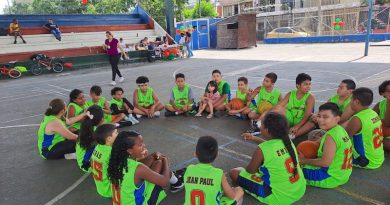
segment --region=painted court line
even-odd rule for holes
[[[28,117],[19,118],[11,120],[0,122],[0,124],[2,124],[16,121],[21,120],[22,120],[35,117],[44,115],[42,114],[35,114],[37,115],[26,116]]]
[[[335,190],[339,192],[347,195],[351,197],[368,203],[378,205],[385,205],[385,203],[371,198],[354,193],[339,187],[338,187],[333,190]]]
[[[86,179],[89,175],[89,173],[85,173],[82,177],[77,180],[76,182],[66,189],[61,193],[48,202],[44,204],[46,205],[50,205],[54,204],[58,201],[64,197],[72,191]]]
[[[0,129],[14,128],[25,127],[33,127],[40,126],[40,124],[28,124],[24,125],[16,125],[8,126],[0,127]]]
[[[70,89],[66,89],[62,87],[50,84],[46,84],[49,86],[60,89],[65,90],[65,91],[70,92],[71,90]]]

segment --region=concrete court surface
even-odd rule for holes
[[[89,88],[95,84],[102,86],[104,96],[110,99],[109,91],[112,87],[107,84],[110,82],[111,70],[106,68],[87,69],[65,72],[61,74],[49,74],[38,76],[29,76],[16,80],[0,80],[0,106],[1,110],[0,121],[0,151],[1,157],[0,204],[111,204],[110,200],[101,198],[96,193],[92,177],[81,172],[74,160],[44,161],[37,153],[37,129],[50,100],[54,98],[61,98],[67,101],[70,90],[76,88],[82,89],[88,96]],[[190,59],[134,65],[121,65],[121,70],[126,79],[124,83],[117,85],[124,88],[126,97],[132,100],[132,92],[136,87],[135,80],[137,76],[144,75],[150,77],[150,84],[156,91],[163,102],[168,102],[171,87],[175,84],[173,75],[178,72],[184,72],[197,97],[201,95],[213,69],[220,69],[224,77],[232,86],[232,90],[236,90],[236,79],[241,76],[248,76],[251,88],[260,85],[265,74],[272,71],[277,73],[279,78],[276,85],[285,93],[294,88],[296,75],[302,71],[312,75],[312,92],[316,98],[316,108],[335,92],[336,88],[341,80],[347,78],[354,79],[359,85],[372,88],[376,94],[375,102],[381,99],[377,93],[377,87],[384,79],[390,79],[390,50],[385,47],[370,47],[370,57],[362,58],[363,44],[308,44],[306,45],[260,45],[256,48],[236,50],[212,50],[194,51],[195,57]],[[226,172],[234,167],[247,165],[256,145],[242,140],[239,134],[248,128],[248,122],[230,117],[215,118],[210,120],[205,118],[197,119],[190,117],[175,117],[169,118],[161,117],[153,120],[143,119],[139,125],[122,129],[122,130],[135,129],[143,135],[149,150],[162,152],[169,156],[174,170],[196,162],[193,154],[197,138],[203,135],[211,135],[217,138],[220,146],[220,152],[215,164]],[[354,169],[350,180],[347,184],[335,189],[321,189],[308,187],[305,196],[296,204],[390,204],[390,170],[389,156],[387,152],[385,163],[380,169],[372,170]],[[170,205],[183,204],[184,192],[174,194],[168,193],[168,198],[161,204]],[[243,204],[248,205],[260,203],[246,195]]]

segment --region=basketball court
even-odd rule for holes
[[[204,87],[211,77],[211,70],[220,69],[225,80],[231,84],[233,96],[237,87],[237,77],[246,76],[252,89],[260,85],[266,73],[273,72],[278,73],[278,80],[276,84],[284,94],[295,87],[295,78],[298,73],[305,72],[312,76],[312,92],[316,97],[316,108],[334,94],[340,81],[346,78],[354,79],[359,86],[371,87],[375,94],[374,104],[381,99],[376,88],[384,80],[390,79],[390,50],[385,47],[370,47],[370,57],[362,58],[364,44],[321,44],[299,45],[260,45],[256,48],[237,50],[212,50],[194,51],[195,58],[164,62],[140,64],[121,65],[120,69],[126,79],[124,83],[117,85],[124,88],[126,97],[132,100],[132,92],[136,88],[135,79],[142,74],[149,77],[150,83],[164,103],[168,102],[171,89],[174,85],[174,75],[179,72],[184,73],[197,98],[202,94]],[[107,67],[101,68],[70,71],[59,74],[52,74],[37,76],[26,76],[16,80],[0,80],[0,107],[2,111],[0,118],[0,133],[1,137],[0,148],[1,159],[0,164],[1,175],[0,186],[1,204],[85,204],[90,205],[111,204],[111,200],[98,197],[92,177],[84,173],[79,169],[75,160],[46,161],[40,158],[37,149],[37,129],[50,100],[54,98],[61,98],[68,102],[69,92],[75,88],[82,89],[87,96],[91,86],[97,84],[103,88],[103,95],[109,99],[111,69]],[[135,129],[144,136],[145,143],[150,151],[160,151],[170,157],[172,169],[179,169],[197,161],[193,154],[196,141],[200,136],[209,135],[216,137],[220,146],[218,159],[213,164],[227,172],[234,167],[247,165],[256,146],[256,144],[241,140],[240,133],[248,128],[249,122],[231,117],[224,117],[211,119],[178,116],[168,118],[162,117],[155,119],[140,119],[141,123],[121,130]],[[297,204],[390,204],[390,154],[386,153],[385,164],[378,170],[363,170],[355,168],[349,182],[345,185],[335,189],[322,189],[307,187],[306,194]],[[161,204],[168,205],[184,204],[184,191],[174,194],[168,192],[168,198]],[[260,204],[255,200],[245,195],[244,205]]]

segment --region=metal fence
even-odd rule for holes
[[[367,32],[368,14],[368,6],[359,1],[353,0],[304,0],[297,1],[281,0],[282,4],[274,4],[260,5],[256,4],[256,7],[246,9],[246,12],[257,12],[257,39],[262,40],[266,38],[291,37],[322,36],[335,36],[342,35],[361,34]],[[374,33],[390,33],[390,3],[383,5],[374,5],[371,30]],[[262,1],[268,4],[269,1]],[[336,28],[337,24],[340,27]]]

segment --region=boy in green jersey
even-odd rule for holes
[[[353,113],[350,104],[352,97],[352,92],[356,89],[356,85],[354,81],[350,79],[343,79],[339,85],[337,90],[337,94],[329,98],[328,102],[336,103],[338,107],[342,114],[341,113],[339,124],[344,124],[352,117]],[[304,135],[315,129],[318,125],[317,118],[317,114],[313,114],[309,120],[302,126],[299,132],[295,137],[299,137]]]
[[[373,101],[373,92],[368,88],[361,87],[357,89],[353,92],[352,97],[351,107],[355,114],[348,123],[346,129],[349,135],[352,139],[353,147],[353,165],[357,167],[369,169],[374,169],[378,168],[382,165],[384,161],[383,138],[382,127],[380,118],[376,112],[369,108]]]
[[[242,202],[244,193],[241,187],[232,188],[229,184],[225,175],[221,169],[215,167],[211,164],[216,158],[218,154],[218,142],[212,137],[209,136],[199,137],[196,147],[196,156],[200,163],[193,165],[189,165],[186,170],[184,177],[185,195],[185,200],[184,205],[204,204],[211,205],[223,204],[224,205],[241,204]]]
[[[91,106],[93,105],[97,105],[103,110],[104,114],[104,118],[105,122],[107,122],[118,123],[120,118],[116,119],[113,122],[112,119],[111,112],[109,104],[105,97],[101,96],[102,92],[102,90],[100,86],[95,85],[90,88],[90,94],[91,100],[88,100],[85,105],[86,108]],[[123,115],[122,120],[124,117]]]
[[[303,173],[308,185],[324,188],[334,188],[343,184],[347,183],[352,172],[352,143],[347,133],[343,127],[338,124],[340,120],[341,112],[339,109],[337,104],[329,102],[319,106],[318,121],[320,128],[326,131],[325,135],[317,142],[320,143],[316,159],[307,159],[299,152],[299,160],[301,165],[305,165],[303,169]]]
[[[70,101],[68,105],[68,109],[67,116],[68,120],[73,121],[80,115],[83,113],[84,113],[85,104],[86,100],[84,95],[82,91],[78,89],[75,89],[71,91],[69,95],[70,99]],[[69,125],[69,130],[74,133],[78,134],[81,124],[81,120],[79,120]]]
[[[136,81],[138,88],[134,90],[133,95],[133,104],[136,109],[134,110],[135,114],[139,115],[140,116],[145,116],[149,118],[159,117],[160,115],[160,111],[164,109],[164,107],[153,88],[149,87],[149,79],[145,76],[141,76],[136,79]]]
[[[229,115],[235,115],[242,118],[243,116],[241,115],[245,115],[249,114],[245,112],[249,107],[250,101],[248,101],[249,93],[248,83],[248,79],[245,77],[241,77],[237,79],[238,83],[238,87],[236,91],[236,94],[235,99],[238,99],[243,103],[244,107],[240,109],[234,110],[232,107],[231,102],[229,102],[226,106],[226,110],[227,110]]]
[[[166,117],[174,116],[187,113],[193,114],[197,111],[193,111],[194,99],[193,92],[191,88],[186,82],[185,75],[181,73],[179,73],[175,75],[175,76],[176,87],[175,85],[172,89],[172,90],[170,99],[169,104],[166,104],[165,109],[166,109],[165,114]]]
[[[232,181],[242,187],[245,191],[256,199],[263,203],[270,204],[291,204],[303,197],[306,189],[306,182],[299,164],[297,153],[294,145],[289,138],[289,128],[287,120],[283,115],[272,111],[267,113],[263,120],[263,124],[260,128],[262,135],[266,141],[256,137],[248,133],[243,134],[244,139],[256,141],[259,145],[253,154],[251,161],[246,168],[239,167],[231,170],[230,175]]]
[[[304,73],[300,73],[296,78],[296,88],[288,93],[279,104],[275,109],[275,111],[285,115],[288,121],[290,128],[290,138],[293,139],[297,136],[300,136],[301,128],[308,120],[312,114],[314,108],[315,100],[314,96],[310,93],[311,85],[311,78],[308,74]]]
[[[158,204],[167,196],[162,188],[163,187],[167,187],[170,183],[172,192],[176,192],[184,188],[182,177],[178,178],[174,173],[170,171],[169,166],[168,158],[159,152],[149,155],[143,140],[143,136],[134,131],[122,131],[119,134],[112,147],[111,156],[109,162],[108,175],[112,185],[112,199],[114,205],[141,205]]]
[[[91,163],[92,173],[97,190],[98,194],[104,197],[112,197],[110,180],[108,179],[107,168],[108,170],[109,161],[111,153],[112,146],[115,140],[118,135],[118,132],[115,126],[111,124],[103,124],[96,129],[95,133],[95,137],[98,144],[96,146],[93,152],[91,159]]]
[[[221,98],[215,102],[213,102],[213,106],[214,110],[219,111],[225,111],[226,107],[225,107],[228,102],[229,102],[231,98],[231,94],[230,92],[231,88],[229,84],[229,83],[222,79],[222,75],[220,70],[217,69],[212,71],[212,81],[215,81],[217,84],[218,91],[221,96]],[[209,92],[208,89],[208,83],[205,89],[205,94]],[[207,106],[206,111],[209,112],[210,112],[210,110]]]
[[[121,127],[131,125],[137,124],[140,122],[135,118],[134,114],[137,109],[124,97],[124,92],[122,88],[118,87],[114,87],[111,91],[112,99],[110,103],[110,107],[112,114],[112,120],[114,121],[118,121]]]
[[[379,94],[385,98],[378,102],[373,109],[380,117],[382,121],[382,129],[384,137],[383,142],[383,146],[386,151],[390,151],[390,80],[386,80],[379,86],[378,91],[379,89]]]
[[[281,91],[277,88],[275,88],[275,84],[277,80],[277,74],[272,72],[266,74],[263,80],[262,85],[258,87],[252,91],[249,97],[250,101],[250,107],[243,112],[247,113],[249,118],[251,119],[250,130],[247,132],[259,132],[259,126],[257,124],[261,125],[261,121],[264,117],[266,113],[278,104],[282,99]],[[256,95],[258,97],[255,99]]]

